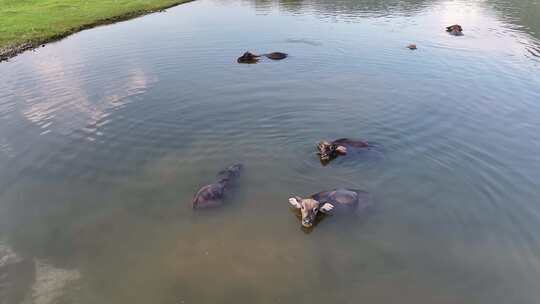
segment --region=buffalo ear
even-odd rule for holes
[[[288,198],[290,199],[288,200],[291,205],[296,208],[299,209],[301,208],[301,203],[300,205],[301,198],[297,197],[290,197],[292,198]]]
[[[334,207],[332,204],[326,203],[321,207],[320,206],[320,211],[324,213],[327,213],[331,211]]]

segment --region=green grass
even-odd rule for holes
[[[187,0],[0,0],[0,50],[10,47],[14,47],[26,43],[37,44],[60,38],[77,31],[95,25],[112,22],[118,17],[125,19],[184,2]]]

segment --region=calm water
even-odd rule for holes
[[[0,254],[28,259],[34,270],[18,271],[15,286],[1,294],[5,303],[263,303],[538,303],[540,274],[540,3],[536,0],[436,1],[360,1],[344,0],[284,1],[200,0],[157,14],[83,32],[0,65]],[[378,206],[373,214],[364,220],[329,218],[307,235],[286,203],[290,195],[304,195],[340,186],[364,189],[372,193]],[[212,181],[216,172],[234,162],[242,162],[246,169],[238,187],[225,208],[196,215],[190,208],[191,197],[201,185]],[[354,159],[340,159],[323,168],[313,154],[315,141],[347,136],[379,142],[380,148]],[[240,66],[234,61],[243,51],[284,51],[291,55],[287,60]],[[448,36],[443,26],[460,22],[466,33],[461,37]],[[409,42],[418,44],[416,52],[404,48]]]

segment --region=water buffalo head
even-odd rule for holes
[[[325,141],[322,141],[317,144],[317,148],[318,152],[317,153],[322,161],[329,161],[333,158],[334,158],[338,155],[342,154],[343,155],[347,153],[347,151],[346,147],[336,144]]]
[[[238,64],[239,63],[256,63],[258,60],[259,55],[256,55],[250,52],[246,52],[241,56],[237,59]]]
[[[300,210],[302,219],[301,218],[301,222],[302,226],[307,228],[312,227],[319,211],[325,213],[330,211],[333,209],[333,205],[326,203],[322,204],[318,201],[313,199],[303,199],[299,197],[294,197],[289,199],[289,203],[295,208]]]
[[[461,26],[457,24],[453,25],[446,27],[446,31],[453,35],[462,35],[462,32],[463,30]]]

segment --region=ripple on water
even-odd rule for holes
[[[69,246],[98,255],[69,256],[78,268],[60,269],[44,257],[36,258],[37,272],[33,301],[46,304],[61,301],[71,293],[116,303],[176,302],[171,300],[216,303],[242,299],[254,303],[267,301],[278,294],[284,302],[402,301],[416,303],[427,298],[433,303],[478,302],[522,302],[539,297],[533,285],[540,277],[538,253],[540,210],[536,204],[538,172],[540,78],[536,67],[537,39],[523,26],[512,26],[516,19],[500,17],[489,3],[466,3],[462,1],[254,1],[202,0],[158,14],[87,31],[0,65],[0,208],[16,239],[43,244],[45,253]],[[382,211],[362,223],[331,218],[309,235],[302,232],[286,201],[290,195],[304,195],[338,187],[360,188],[372,192]],[[217,171],[240,161],[246,168],[226,207],[204,215],[194,214],[188,204],[199,187],[214,180]],[[380,145],[355,157],[339,158],[323,168],[314,153],[316,141],[342,137],[365,139]],[[240,65],[234,60],[247,49],[255,52],[284,51],[291,55],[283,61],[262,60],[257,65]],[[443,27],[451,22],[466,22],[464,37],[449,36]],[[413,53],[404,46],[415,42],[419,49]],[[89,290],[78,291],[79,281]]]

